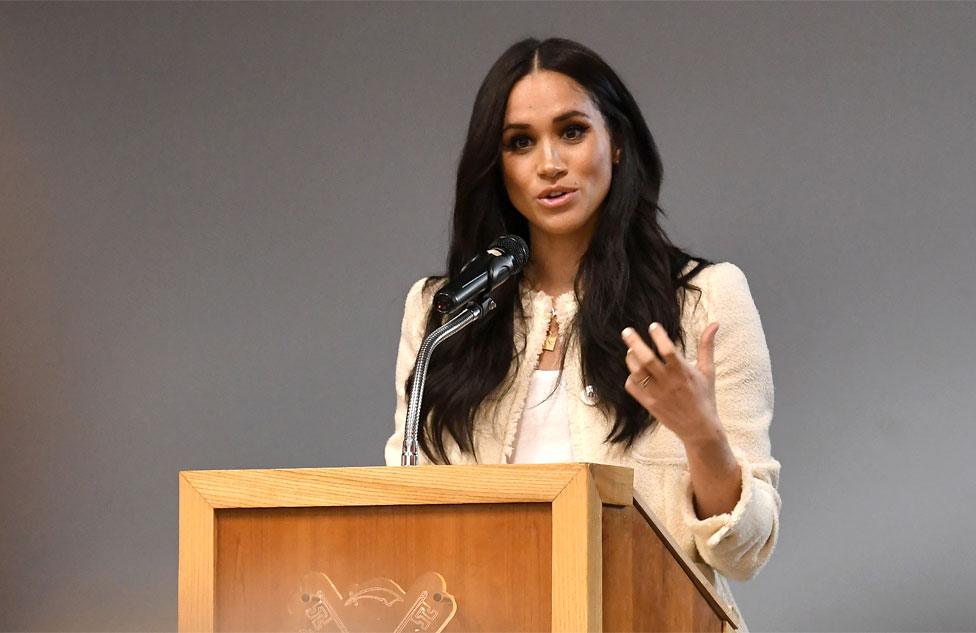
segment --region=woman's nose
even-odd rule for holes
[[[566,166],[554,145],[549,142],[544,142],[541,147],[542,153],[542,159],[539,165],[538,175],[545,179],[554,179],[566,174]]]

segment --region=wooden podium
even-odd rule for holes
[[[591,464],[556,464],[207,471],[180,472],[179,565],[179,631],[506,631],[730,631],[739,626],[696,566],[686,558],[633,493],[631,469]]]

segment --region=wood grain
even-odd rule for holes
[[[613,503],[630,503],[630,490],[623,495],[627,479],[633,475],[625,468],[579,464],[514,465],[483,465],[299,469],[183,471],[182,475],[212,507],[217,508],[456,504],[471,503],[551,502],[577,473],[590,469],[599,483],[597,488]]]
[[[340,591],[380,575],[407,586],[426,571],[441,572],[458,601],[458,614],[446,630],[563,631],[727,631],[738,625],[696,565],[690,561],[632,491],[632,470],[592,464],[496,465],[181,472],[180,480],[179,630],[295,630],[294,612],[287,616],[287,604],[294,606],[302,576],[308,572],[326,572]]]
[[[683,566],[655,533],[636,507],[603,507],[603,545],[604,561],[603,576],[604,630],[625,632],[638,631],[674,631],[722,633],[725,621],[721,612],[717,612],[697,583],[686,573]]]
[[[630,508],[619,507],[615,508],[604,507],[602,513],[602,569],[603,627],[605,631],[620,632],[628,632],[637,631],[634,627],[634,574],[639,570],[635,570],[633,559],[633,532],[631,525]]]
[[[741,628],[739,621],[731,610],[727,608],[710,581],[705,576],[694,561],[690,559],[680,547],[671,535],[649,509],[649,504],[635,491],[633,495],[635,508],[642,516],[646,524],[652,529],[663,546],[667,548],[675,562],[682,567],[688,577],[696,586],[701,594],[721,617],[735,628]]]
[[[559,633],[567,632],[602,631],[603,622],[602,607],[602,546],[601,499],[590,470],[585,469],[579,472],[552,503],[552,631]]]
[[[300,626],[287,609],[299,602],[302,575],[312,570],[327,574],[343,595],[357,584],[377,577],[389,578],[406,588],[423,572],[437,571],[446,579],[446,591],[454,595],[459,608],[447,631],[549,631],[551,619],[551,517],[548,504],[496,504],[492,505],[457,505],[267,509],[229,509],[217,511],[217,528],[220,536],[217,549],[216,618],[217,631],[297,631]]]
[[[178,566],[178,627],[181,632],[212,631],[214,624],[214,584],[215,564],[214,549],[215,543],[214,510],[181,473],[179,480],[179,543]]]
[[[594,483],[599,493],[599,497],[603,504],[622,506],[630,506],[633,501],[633,469],[600,464],[587,464],[591,473]]]

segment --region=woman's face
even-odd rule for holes
[[[502,170],[505,187],[512,204],[528,220],[533,236],[582,238],[588,241],[595,228],[599,210],[610,188],[613,158],[611,138],[601,113],[582,86],[564,74],[551,71],[539,71],[527,75],[515,84],[508,98],[502,137]]]

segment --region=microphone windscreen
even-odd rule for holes
[[[525,241],[519,236],[510,234],[501,236],[497,238],[492,246],[500,250],[513,256],[519,271],[526,264],[529,258],[529,250]]]

